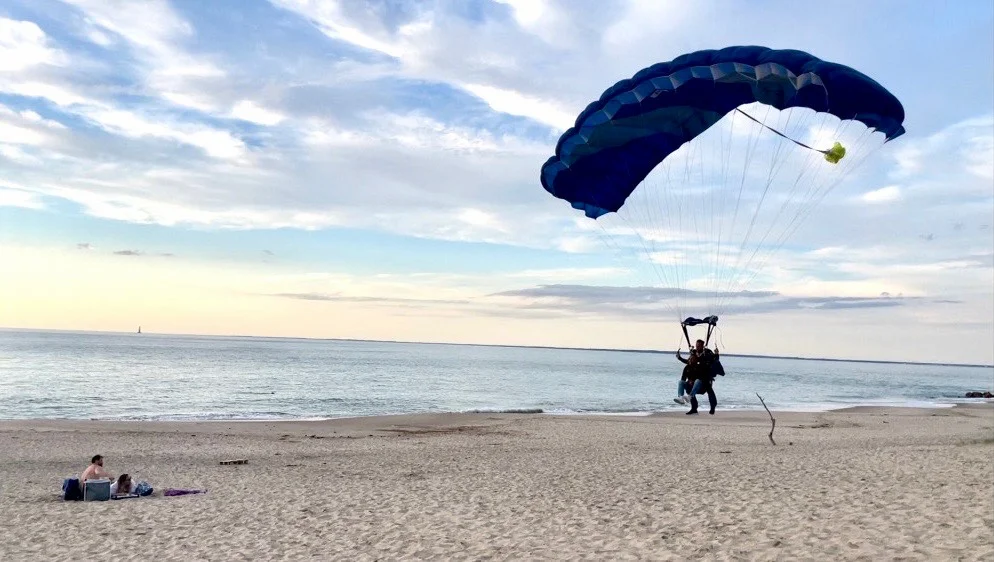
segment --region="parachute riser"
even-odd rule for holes
[[[684,335],[690,349],[694,347],[691,342],[687,328],[689,326],[695,326],[701,324],[707,324],[708,328],[705,341],[705,347],[707,347],[717,323],[718,319],[717,315],[713,315],[700,319],[689,317],[680,323]]]
[[[846,154],[846,150],[839,142],[835,142],[832,148],[823,150],[815,148],[790,137],[758,120],[740,109],[736,107],[735,111],[743,115],[761,126],[782,137],[804,148],[823,154],[828,162],[835,164],[839,162]]]

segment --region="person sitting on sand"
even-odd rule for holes
[[[88,480],[105,479],[113,480],[113,477],[104,469],[103,464],[104,464],[102,455],[97,454],[92,457],[90,465],[85,470],[80,478],[80,483],[82,484]]]
[[[136,486],[131,479],[129,474],[126,473],[119,476],[115,482],[111,484],[110,491],[111,496],[135,494]]]

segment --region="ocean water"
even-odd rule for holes
[[[322,340],[23,331],[0,331],[0,419],[134,419],[138,420],[239,419],[316,419],[402,413],[540,410],[545,413],[605,413],[638,415],[687,409],[672,402],[682,366],[671,353],[652,353]],[[994,368],[870,363],[724,356],[722,362],[728,375],[715,382],[720,410],[761,408],[756,392],[776,410],[820,411],[857,405],[900,405],[943,407],[972,400],[962,398],[968,390],[994,390]]]

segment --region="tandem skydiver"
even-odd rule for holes
[[[695,343],[695,348],[690,351],[690,357],[684,360],[679,349],[676,353],[677,359],[686,364],[678,388],[678,396],[674,400],[679,403],[687,403],[683,395],[685,391],[690,395],[691,409],[686,415],[698,414],[698,407],[697,394],[707,393],[709,401],[710,409],[709,414],[714,415],[717,403],[716,397],[713,389],[713,380],[716,375],[724,376],[724,370],[721,364],[717,348],[713,351],[704,347],[704,340],[698,339]]]

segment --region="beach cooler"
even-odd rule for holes
[[[110,491],[111,481],[106,479],[100,479],[96,480],[88,480],[83,483],[83,501],[106,501],[110,499]]]

